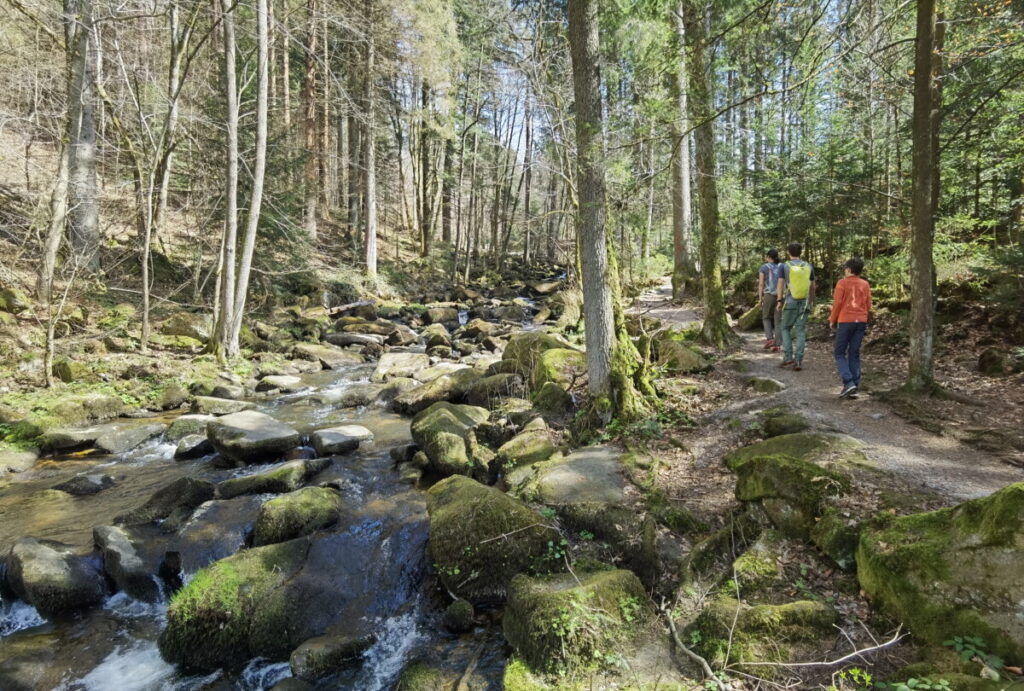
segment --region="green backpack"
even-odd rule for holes
[[[798,263],[787,262],[788,291],[791,297],[797,300],[802,300],[808,298],[811,280],[811,265],[798,259]]]

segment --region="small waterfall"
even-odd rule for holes
[[[419,627],[420,617],[420,605],[418,601],[408,612],[386,619],[379,628],[377,641],[364,653],[364,664],[356,687],[368,691],[381,691],[389,689],[409,659],[410,652],[425,638]]]
[[[46,623],[45,619],[39,614],[35,608],[28,604],[20,601],[5,601],[0,598],[0,637],[8,636],[18,631],[42,625]]]
[[[116,648],[86,675],[79,679],[61,684],[55,691],[109,691],[113,689],[120,691],[187,691],[207,685],[219,678],[220,671],[209,675],[184,678],[177,676],[176,668],[163,660],[154,641],[139,641],[131,646]]]
[[[238,682],[238,690],[243,691],[261,691],[269,689],[282,680],[292,676],[288,662],[271,662],[261,658],[256,658],[249,663],[243,671]]]

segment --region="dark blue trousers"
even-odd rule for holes
[[[851,384],[859,387],[861,378],[860,349],[866,330],[866,322],[849,322],[837,324],[834,351],[834,355],[838,371],[843,383],[844,387]]]

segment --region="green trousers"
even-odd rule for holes
[[[793,304],[787,304],[782,311],[781,328],[783,361],[793,360],[803,361],[806,341],[806,329],[809,316],[806,300],[800,300]],[[795,354],[794,351],[794,340],[795,342]]]

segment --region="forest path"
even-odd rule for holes
[[[751,394],[763,399],[762,409],[784,404],[799,412],[816,428],[831,430],[851,436],[864,444],[863,451],[880,469],[902,477],[909,486],[925,487],[957,500],[985,496],[1012,483],[1024,481],[1024,468],[1016,467],[984,452],[965,445],[951,437],[935,435],[911,424],[894,414],[886,404],[870,393],[862,393],[856,401],[837,398],[841,382],[836,372],[831,342],[808,341],[802,371],[780,368],[781,355],[763,349],[764,338],[761,332],[740,333],[741,357],[749,363],[744,375],[773,378],[787,386],[784,391],[771,395]],[[666,278],[663,284],[639,297],[636,311],[670,322],[686,325],[701,318],[694,308],[671,305],[671,284]],[[874,366],[868,353],[862,361],[866,374]]]

